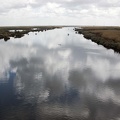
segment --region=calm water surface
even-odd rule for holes
[[[108,50],[103,47],[83,38],[83,36],[75,33],[72,28],[64,28],[62,29],[57,29],[44,32],[40,32],[35,35],[35,33],[30,33],[29,35],[25,35],[23,38],[17,39],[12,38],[8,42],[0,41],[0,120],[120,120],[120,55],[116,53],[112,50]]]

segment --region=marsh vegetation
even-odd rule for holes
[[[17,27],[0,27],[0,39],[4,39],[6,41],[10,39],[10,37],[19,38],[23,37],[24,35],[29,33],[30,32],[37,32],[44,31],[57,28],[59,27],[47,26],[31,26],[33,27],[29,26],[19,27],[15,26]]]
[[[100,44],[109,49],[112,49],[116,51],[116,52],[120,52],[120,27],[82,27],[82,29],[76,28],[75,31],[78,31],[79,34],[83,34],[86,39],[90,39],[98,44]]]

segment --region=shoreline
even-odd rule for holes
[[[10,37],[19,38],[23,37],[25,34],[29,34],[29,32],[38,32],[42,31],[40,32],[53,29],[57,28],[61,28],[58,26],[22,26],[24,27],[20,26],[21,27],[17,26],[13,26],[15,27],[0,27],[0,39],[4,39],[4,41],[6,41],[10,39]]]
[[[104,47],[108,49],[112,49],[116,52],[120,53],[120,27],[82,27],[81,29],[79,28],[75,28],[75,31],[79,33],[77,34],[83,34],[84,38],[89,39],[87,40],[91,40],[99,45],[103,45]]]
[[[103,45],[104,47],[108,49],[112,49],[116,52],[120,53],[120,27],[110,26],[85,26],[78,28],[80,27],[73,29],[79,34],[83,34],[84,38],[89,39],[87,40],[91,40],[99,45]],[[23,37],[25,34],[29,34],[29,32],[40,32],[57,28],[61,28],[66,26],[7,26],[5,27],[0,27],[0,40],[3,39],[5,40],[3,41],[6,41],[10,39],[10,37],[19,38]]]

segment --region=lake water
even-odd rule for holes
[[[112,50],[108,50],[102,46],[85,39],[82,35],[76,34],[73,28],[64,28],[60,29],[56,29],[43,32],[30,33],[21,38],[17,39],[12,38],[6,42],[0,39],[0,120],[120,120],[120,55],[116,53]]]

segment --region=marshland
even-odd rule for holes
[[[10,39],[10,37],[19,38],[23,37],[24,35],[29,33],[30,32],[34,32],[39,31],[37,32],[44,31],[57,28],[58,27],[50,26],[14,26],[6,27],[8,26],[4,27],[0,27],[0,39],[4,39],[6,41]]]
[[[99,27],[95,26],[97,27],[92,27],[88,26],[90,27],[85,26],[87,27],[82,27],[82,29],[76,28],[78,29],[74,29],[79,32],[77,33],[83,34],[85,38],[89,39],[97,43],[98,44],[102,45],[107,48],[110,49],[112,49],[116,51],[116,52],[120,52],[120,27],[113,27],[115,26],[111,27],[109,26],[107,27],[103,26]]]
[[[118,119],[120,116],[120,93],[119,95],[120,87],[120,55],[112,49],[108,49],[103,46],[103,42],[109,41],[111,44],[112,38],[117,44],[119,41],[119,28],[102,28],[95,28],[75,26],[48,26],[43,27],[37,26],[32,27],[0,27],[0,36],[5,35],[11,39],[6,41],[5,37],[1,37],[0,44],[0,69],[1,67],[0,76],[0,119],[3,120],[67,120],[109,120],[113,118]],[[99,39],[100,43],[93,41],[91,37],[94,37],[94,39]]]

